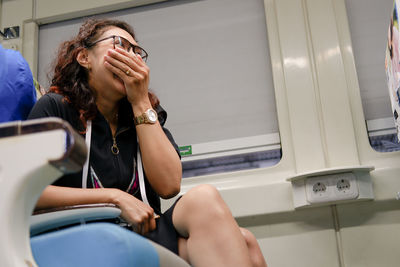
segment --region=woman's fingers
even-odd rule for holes
[[[148,231],[149,233],[149,219],[145,220],[142,224],[142,226],[141,233],[139,234],[143,235],[147,233]]]
[[[133,77],[139,80],[144,78],[144,74],[147,73],[143,70],[135,70],[131,67],[126,64],[115,59],[109,56],[105,56],[105,65],[111,72],[115,74],[119,77],[124,80],[127,78]]]
[[[116,50],[110,49],[104,57],[104,61],[105,67],[121,79],[124,83],[128,100],[132,104],[138,104],[144,101],[148,101],[148,96],[149,74],[150,70],[148,67],[140,57],[131,53],[130,54],[124,50],[117,48]]]
[[[114,50],[110,49],[109,51],[109,55],[113,56],[117,59],[127,64],[128,65],[134,63],[138,66],[141,67],[146,66],[146,64],[143,60],[139,54],[137,54],[130,52],[129,53],[125,50],[118,47]]]
[[[126,71],[130,71],[133,73],[139,73],[143,74],[147,72],[148,72],[148,68],[146,64],[144,62],[139,55],[136,55],[132,53],[129,53],[122,49],[118,48],[115,49],[117,50],[109,49],[105,58],[105,60],[115,67],[120,69],[123,73],[126,73],[129,77],[129,72]]]
[[[158,217],[153,216],[148,219],[150,220],[145,221],[142,223],[133,224],[132,226],[132,230],[137,233],[141,235],[143,235],[156,229],[156,218],[160,218],[159,217],[157,214]]]
[[[111,64],[111,63],[107,61],[106,60],[104,64],[106,68],[119,77],[119,78],[124,79],[124,75],[126,75],[126,72],[124,72],[119,68]]]
[[[151,216],[148,220],[144,220],[143,222],[135,224],[132,225],[132,230],[139,234],[143,235],[156,229],[156,221],[155,216]]]
[[[139,234],[141,234],[141,225],[139,222],[138,224],[134,224],[131,226],[132,230],[133,231]]]
[[[146,210],[144,210],[144,214],[142,214],[141,218],[137,220],[137,233],[143,235],[155,229],[155,228],[152,227],[152,225],[151,221],[154,220],[153,214],[153,210],[151,208],[149,209],[148,210],[146,206]]]
[[[156,216],[160,217],[158,215],[153,215],[148,218],[148,220],[141,224],[142,229],[141,227],[140,231],[141,235],[143,235],[147,233],[155,230],[156,228]]]
[[[150,219],[149,226],[149,231],[154,231],[156,228],[156,220],[161,216],[154,214],[154,216]]]
[[[121,217],[131,225],[134,231],[140,234],[144,234],[155,229],[155,224],[151,221],[154,220],[154,210],[148,205],[131,195],[121,191],[120,199],[119,197],[118,202],[118,206],[121,210]]]

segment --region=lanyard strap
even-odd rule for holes
[[[145,184],[144,179],[143,168],[142,164],[141,155],[139,147],[139,142],[137,142],[137,166],[138,170],[139,184],[142,200],[145,203],[150,206],[149,202],[147,198]]]
[[[92,129],[91,124],[91,120],[88,120],[87,123],[87,130],[85,138],[85,141],[87,148],[88,151],[86,160],[83,168],[82,177],[82,188],[87,188],[87,182],[88,170],[90,154],[91,144],[91,135]]]
[[[90,153],[91,143],[92,125],[91,120],[87,120],[87,132],[85,138],[85,142],[87,146],[88,152],[87,158],[83,168],[82,177],[82,188],[87,188],[87,182],[88,170]],[[139,143],[137,143],[137,163],[138,174],[139,184],[142,200],[146,204],[150,205],[147,198],[145,185],[144,178],[143,168],[140,151],[139,147]],[[133,170],[133,175],[135,175],[135,170]]]

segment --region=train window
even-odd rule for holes
[[[391,104],[385,71],[385,52],[387,44],[388,29],[393,5],[393,0],[346,0],[346,4],[354,55],[363,106],[364,113],[367,123],[367,127],[370,143],[375,150],[382,152],[387,152],[400,150]]]
[[[270,166],[276,164],[281,159],[281,152],[271,65],[268,44],[264,1],[260,0],[249,1],[235,0],[186,0],[182,1],[170,1],[98,15],[101,17],[110,17],[124,20],[131,24],[135,29],[139,44],[149,53],[148,64],[151,70],[150,88],[159,96],[162,105],[168,112],[167,128],[172,132],[176,141],[180,146],[183,164],[183,176],[187,177],[229,171]],[[48,85],[47,77],[50,61],[53,57],[55,49],[61,41],[75,34],[83,18],[59,22],[39,26],[39,82]]]

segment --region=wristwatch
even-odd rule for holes
[[[155,110],[151,109],[147,109],[144,113],[134,118],[135,125],[146,124],[155,124],[157,121],[158,116]]]

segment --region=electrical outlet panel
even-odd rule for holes
[[[338,173],[336,174],[326,175],[318,177],[311,177],[306,179],[305,187],[306,191],[306,195],[308,202],[312,203],[316,203],[331,202],[343,200],[356,199],[359,194],[356,177],[353,173]]]
[[[315,170],[308,172],[300,173],[286,179],[287,181],[291,182],[293,198],[293,202],[295,209],[300,208],[318,206],[329,205],[339,203],[359,201],[373,200],[374,198],[372,178],[371,177],[370,172],[376,169],[372,166],[345,166],[343,167],[338,167]]]

